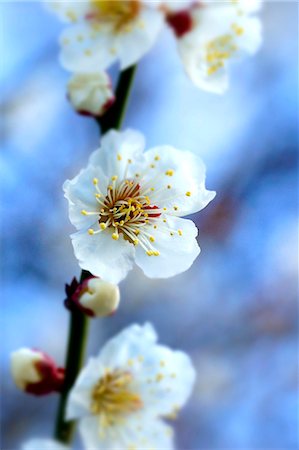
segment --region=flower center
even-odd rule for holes
[[[131,391],[130,386],[133,379],[131,373],[117,370],[112,372],[108,371],[95,385],[91,395],[91,399],[90,410],[92,414],[99,415],[101,416],[101,423],[106,426],[111,425],[123,414],[125,414],[139,410],[142,406],[142,402],[139,396]]]
[[[94,178],[93,182],[96,191],[95,196],[100,207],[100,212],[92,212],[82,211],[82,215],[87,215],[94,214],[98,215],[99,230],[95,231],[89,228],[89,234],[93,235],[108,228],[113,229],[112,238],[118,240],[121,233],[125,240],[135,245],[141,245],[149,256],[158,256],[159,252],[153,249],[151,244],[155,241],[154,237],[147,232],[145,228],[151,222],[161,215],[162,211],[158,206],[152,205],[147,193],[151,188],[141,190],[139,183],[135,180],[125,179],[118,183],[118,176],[113,176],[107,188],[107,194],[105,195],[100,191],[98,179]]]
[[[231,29],[233,34],[226,34],[219,37],[209,42],[206,47],[206,60],[208,64],[207,73],[208,75],[212,75],[217,72],[224,67],[225,61],[232,57],[237,51],[238,47],[235,38],[243,35],[244,29],[236,24],[232,24]]]
[[[94,8],[94,19],[101,20],[112,23],[116,32],[125,29],[138,15],[140,11],[141,5],[139,0],[91,0],[92,4]]]
[[[95,211],[80,210],[84,216],[96,216],[93,227],[88,229],[89,235],[95,235],[103,232],[117,241],[121,237],[131,244],[142,248],[148,256],[156,256],[160,255],[155,243],[165,233],[171,236],[182,236],[182,229],[174,229],[169,226],[166,212],[171,215],[172,210],[176,215],[180,207],[172,203],[182,196],[187,198],[192,195],[191,191],[177,195],[171,194],[172,186],[168,181],[176,172],[172,169],[156,171],[160,156],[156,155],[153,161],[140,173],[135,173],[133,177],[128,177],[129,166],[133,163],[132,159],[128,159],[124,171],[123,179],[119,180],[117,175],[112,176],[108,185],[101,191],[98,178],[94,178],[92,182],[95,189],[94,195],[98,205]],[[117,153],[116,159],[119,164],[122,160],[122,155]],[[149,176],[152,170],[154,175]],[[161,203],[168,206],[162,207]],[[157,190],[157,184],[161,185]]]

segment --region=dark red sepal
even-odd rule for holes
[[[42,352],[44,359],[35,363],[35,367],[41,376],[41,381],[35,383],[31,383],[27,384],[25,390],[26,392],[37,396],[41,396],[49,394],[55,392],[61,392],[64,380],[65,368],[57,367],[54,361],[47,355]]]
[[[64,305],[68,310],[73,311],[78,309],[88,316],[93,317],[95,316],[94,312],[90,309],[82,306],[79,301],[80,297],[87,289],[87,285],[89,280],[96,277],[92,276],[87,278],[80,284],[75,277],[73,279],[70,285],[66,284],[65,287],[65,291],[68,297],[64,301]]]
[[[189,10],[182,10],[176,12],[170,13],[167,15],[166,20],[169,25],[173,30],[175,34],[178,38],[180,38],[190,31],[192,30],[193,25],[193,21],[191,13]]]

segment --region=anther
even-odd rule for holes
[[[174,170],[170,169],[166,171],[165,174],[165,175],[169,176],[173,176],[174,174]]]
[[[178,232],[179,236],[182,236],[183,233],[181,229],[179,229]]]
[[[100,223],[100,228],[103,230],[107,229],[106,228],[106,224],[104,223]]]
[[[158,155],[157,156],[156,155],[154,159],[156,160],[154,161],[159,161],[160,159],[159,155]]]
[[[88,229],[88,233],[89,235],[93,235],[94,234],[94,230],[92,229]]]
[[[119,154],[117,154],[117,160],[120,161],[122,160],[122,156]]]
[[[116,175],[112,176],[111,179],[112,181],[116,181],[118,178],[118,176]]]
[[[86,210],[82,210],[81,213],[81,214],[86,216],[87,215],[87,211]]]
[[[185,195],[188,197],[192,196],[191,195],[191,192],[189,191],[187,191]]]
[[[117,240],[119,239],[119,235],[117,233],[113,233],[112,235],[112,239]]]
[[[155,242],[155,238],[152,236],[150,236],[149,239],[151,242]]]

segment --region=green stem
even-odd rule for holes
[[[75,421],[65,421],[65,414],[68,395],[76,379],[80,369],[83,363],[87,339],[88,325],[89,320],[86,315],[79,310],[70,311],[70,319],[68,345],[65,368],[66,368],[64,384],[60,399],[55,428],[55,438],[61,442],[69,444],[72,439],[75,427]]]
[[[68,395],[75,382],[83,363],[87,340],[88,326],[89,318],[79,310],[70,311],[70,317],[69,334],[65,368],[65,378],[63,388],[61,394],[57,413],[54,437],[59,441],[63,443],[69,444],[72,440],[75,429],[75,421],[65,421],[65,415]],[[116,100],[114,104],[101,119],[96,119],[99,125],[103,134],[111,128],[120,129],[124,116],[134,76],[136,70],[136,66],[132,66],[121,73],[116,90]],[[82,270],[80,280],[81,282],[92,275],[88,271]]]
[[[117,87],[115,92],[116,100],[112,106],[102,118],[96,119],[101,129],[102,135],[111,128],[120,129],[124,116],[130,92],[137,66],[132,66],[122,72],[121,73]]]

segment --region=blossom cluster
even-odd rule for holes
[[[82,1],[65,0],[60,2],[47,0],[46,4],[58,17],[68,24],[60,37],[61,51],[61,64],[74,74],[68,85],[69,98],[75,109],[82,114],[102,115],[113,102],[114,97],[109,78],[105,71],[114,63],[119,62],[121,71],[137,63],[153,46],[164,29],[170,30],[177,43],[177,49],[185,71],[196,86],[204,90],[218,94],[226,91],[229,84],[228,71],[229,61],[238,59],[247,53],[253,55],[261,45],[261,23],[256,14],[261,6],[261,0],[243,0],[215,1],[207,0],[193,1],[157,0],[153,1],[143,0],[88,0]]]

